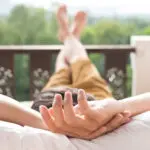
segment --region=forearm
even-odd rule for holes
[[[125,110],[126,110],[130,111],[132,116],[135,116],[136,115],[150,110],[150,93],[144,93],[146,94],[142,94],[137,96],[127,98],[119,101],[119,102],[123,104]]]
[[[0,95],[0,120],[11,122],[24,126],[26,125],[37,128],[46,129],[46,125],[43,122],[40,113],[37,112],[27,107],[23,106],[18,102],[6,96],[2,95]]]

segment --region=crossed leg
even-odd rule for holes
[[[101,77],[100,77],[95,69],[96,69],[91,63],[88,58],[87,54],[84,48],[78,40],[79,36],[78,38],[74,35],[73,37],[73,35],[69,33],[70,34],[65,34],[68,36],[65,36],[64,41],[65,45],[68,49],[68,52],[70,52],[71,55],[68,54],[70,53],[66,53],[69,55],[64,55],[67,56],[68,56],[68,61],[70,65],[70,67],[66,65],[67,66],[63,68],[65,69],[69,69],[70,68],[72,72],[73,79],[75,83],[72,84],[73,87],[79,87],[77,88],[84,87],[87,91],[87,86],[84,85],[89,85],[91,86],[93,82],[93,75],[95,80],[101,84],[102,82],[103,84]],[[37,112],[29,108],[27,108],[21,105],[17,102],[10,98],[2,95],[0,95],[0,120],[3,120],[19,124],[20,125],[28,125],[34,127],[43,129],[47,130],[47,127],[42,120],[41,115]],[[82,70],[81,75],[78,74],[78,72],[75,72],[77,68],[77,70]],[[56,74],[60,71],[61,72],[62,71],[63,72],[61,68]],[[87,78],[84,78],[84,72],[86,73],[85,76]],[[98,84],[95,85],[98,87],[100,87],[96,85]],[[81,59],[81,61],[78,60]],[[52,84],[52,83],[53,82],[49,83]],[[92,75],[91,73],[92,71]]]
[[[86,15],[85,13],[81,11],[76,14],[73,24],[72,28],[70,31],[69,26],[67,12],[66,6],[64,5],[63,5],[58,9],[57,14],[57,19],[59,27],[59,40],[64,43],[64,47],[63,48],[59,53],[56,60],[55,70],[55,74],[50,78],[48,83],[47,83],[43,89],[43,91],[48,89],[52,87],[64,86],[71,87],[72,81],[72,71],[70,65],[72,63],[78,58],[80,57],[82,59],[88,59],[88,56],[84,48],[78,41],[78,40],[85,25],[86,19]]]
[[[84,47],[80,42],[79,39],[82,31],[85,25],[87,18],[86,14],[85,13],[81,11],[76,14],[73,24],[73,27],[70,32],[67,14],[66,6],[62,5],[58,10],[57,14],[57,18],[59,26],[59,39],[64,43],[64,47],[60,52],[58,56],[56,61],[56,65],[55,74],[51,77],[49,81],[46,85],[43,90],[46,90],[53,87],[65,86],[68,87],[83,89],[88,93],[93,95],[97,99],[104,99],[110,97],[112,97],[111,93],[105,81],[100,75],[95,66],[92,64]]]

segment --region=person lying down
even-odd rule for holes
[[[109,132],[110,132],[124,124],[130,122],[132,117],[136,115],[150,110],[150,93],[147,93],[133,97],[128,98],[118,101],[114,99],[111,93],[105,80],[101,77],[96,68],[89,59],[85,49],[83,45],[79,41],[81,33],[86,23],[87,18],[86,13],[81,11],[77,13],[74,20],[73,25],[71,29],[69,27],[69,23],[67,15],[67,9],[65,5],[59,7],[57,14],[57,19],[59,26],[59,38],[64,44],[64,48],[60,52],[57,58],[55,72],[43,89],[41,93],[50,93],[51,97],[45,99],[41,97],[35,100],[31,108],[25,107],[18,102],[4,95],[0,95],[0,120],[15,123],[24,126],[30,126],[32,127],[50,131],[51,132],[63,134],[69,137],[90,140],[94,139]]]

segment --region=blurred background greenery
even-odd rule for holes
[[[60,44],[57,38],[57,25],[54,11],[46,10],[43,8],[28,7],[24,5],[18,5],[13,8],[9,14],[4,16],[0,16],[0,44],[3,45],[40,45],[44,44],[48,45],[53,44]],[[112,17],[93,17],[89,14],[88,24],[84,31],[82,35],[81,40],[84,44],[130,44],[130,35],[145,35],[150,34],[150,19],[146,18],[132,17],[116,17],[118,16]],[[27,55],[15,55],[15,70],[17,85],[17,100],[29,100],[29,67],[28,65],[29,59]],[[103,55],[95,54],[90,55],[91,60],[95,63],[100,72],[103,74],[104,59]],[[128,95],[132,94],[131,93],[131,83],[132,73],[130,65],[130,59],[127,67],[128,73],[128,81],[127,85],[128,89]],[[72,19],[72,16],[69,18]]]

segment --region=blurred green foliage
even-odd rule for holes
[[[0,16],[0,45],[19,45],[30,44],[28,45],[37,44],[60,44],[57,38],[57,25],[54,11],[46,10],[42,8],[37,8],[29,7],[22,5],[16,5],[11,11],[8,16]],[[91,16],[89,18],[88,24],[83,33],[81,37],[81,41],[85,44],[130,44],[130,35],[141,34],[150,34],[150,21],[148,21],[148,18],[140,18],[134,17],[126,18],[117,17],[111,18],[107,17],[95,18]],[[15,58],[15,70],[17,85],[17,100],[29,100],[29,68],[28,63],[29,59],[27,55],[17,55]],[[90,58],[95,64],[100,72],[103,74],[104,59],[103,55],[95,54],[90,54]],[[128,92],[129,96],[131,93],[131,87],[132,73],[131,68],[129,63],[127,68],[128,74],[128,83],[127,81]]]

